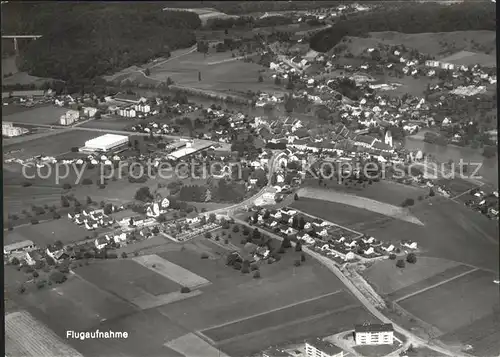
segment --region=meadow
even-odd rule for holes
[[[25,110],[10,114],[11,115],[2,115],[2,121],[7,121],[16,123],[31,124],[59,124],[59,119],[61,115],[67,112],[67,108],[63,108],[57,107],[53,105],[44,105],[29,110]]]
[[[398,302],[401,306],[412,314],[438,328],[444,334],[446,334],[471,324],[475,321],[491,314],[498,314],[499,304],[499,298],[498,285],[493,283],[496,275],[488,272],[480,271],[475,271],[468,274]]]

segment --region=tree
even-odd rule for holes
[[[126,252],[122,252],[121,256],[124,260],[125,259],[128,257]]]
[[[256,227],[253,231],[252,236],[253,239],[257,240],[261,238],[261,234],[260,232]]]
[[[56,270],[57,271],[52,272],[50,276],[50,280],[55,283],[58,284],[63,283],[67,279],[65,275],[61,272]]]
[[[282,247],[285,248],[291,248],[291,242],[289,238],[287,237],[285,237],[282,242]]]
[[[294,266],[297,267],[299,267],[301,265],[301,261],[299,260],[295,260],[294,262]]]
[[[187,287],[183,286],[183,288],[182,286],[180,292],[184,294],[186,293],[190,293],[191,291],[189,287]]]
[[[39,277],[39,273],[36,271],[35,270],[32,274],[34,278],[35,278]]]
[[[301,253],[301,261],[304,262],[306,261],[306,257],[305,253]]]
[[[144,202],[148,202],[154,198],[150,191],[149,187],[145,186],[140,188],[136,191],[134,198],[137,200]]]
[[[277,76],[276,76],[274,81],[275,85],[281,85],[281,79]]]
[[[299,240],[296,244],[295,249],[295,251],[299,252],[302,251],[302,244]]]
[[[87,195],[86,200],[87,205],[91,205],[93,202],[90,196],[88,196]]]
[[[144,71],[145,76],[149,77],[150,75],[150,69],[148,68],[147,67]]]
[[[208,253],[204,252],[201,254],[201,259],[208,259],[209,257]]]
[[[12,265],[16,266],[20,264],[20,262],[18,258],[14,257],[13,257],[10,262],[11,262]]]
[[[409,253],[406,258],[406,261],[411,264],[415,264],[417,262],[417,258],[415,253]]]
[[[299,198],[299,197],[297,193],[294,194],[294,199],[295,201],[300,199]]]
[[[255,279],[259,279],[261,276],[260,271],[258,270],[256,270],[253,275],[254,280]]]
[[[393,253],[392,252],[389,256],[389,259],[394,260],[395,260],[397,256]]]
[[[259,83],[262,83],[263,82],[263,78],[262,75],[259,75],[258,80]]]
[[[213,223],[216,221],[216,215],[214,213],[210,213],[209,215],[208,222]]]
[[[206,232],[204,235],[205,238],[210,239],[212,236],[211,232]]]
[[[201,72],[198,72],[198,81],[201,81],[202,79]]]
[[[65,207],[69,207],[70,205],[69,201],[66,196],[61,196],[61,206],[67,208]]]
[[[431,197],[435,196],[435,193],[432,187],[431,187],[429,191],[429,196]]]
[[[400,259],[396,262],[396,266],[399,268],[404,268],[405,266],[405,261],[401,259]]]

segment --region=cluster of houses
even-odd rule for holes
[[[220,228],[220,219],[212,222],[207,220],[205,216],[199,215],[201,216],[191,217],[192,218],[187,217],[183,219],[178,220],[174,222],[165,223],[163,226],[163,231],[166,235],[168,237],[178,242],[186,241],[200,235]],[[179,233],[179,227],[182,230]]]
[[[6,122],[2,121],[2,136],[5,137],[15,137],[23,135],[29,133],[29,130],[26,128],[15,126],[10,122]]]
[[[312,218],[302,214],[291,208],[285,207],[278,210],[262,208],[257,211],[248,219],[253,223],[290,239],[299,241],[317,251],[323,253],[334,260],[340,263],[351,261],[360,257],[367,259],[377,258],[392,253],[398,248],[393,243],[384,243],[372,237],[366,236],[360,236],[356,233],[337,226],[332,223],[316,218]],[[401,241],[401,248],[413,250],[417,249],[417,243],[409,241]]]
[[[81,213],[68,213],[68,219],[69,219],[76,224],[82,226],[82,225],[89,231],[111,226],[114,222],[113,218],[110,217],[105,214],[103,209],[101,209],[90,211],[84,208]]]
[[[47,90],[19,90],[7,92],[2,92],[2,103],[4,106],[11,105],[19,105],[27,107],[32,107],[36,105],[41,104],[52,103],[55,93],[51,88]]]
[[[480,212],[488,217],[492,219],[498,220],[499,214],[499,198],[498,191],[494,191],[490,193],[486,193],[479,189],[470,191],[472,197],[465,202],[466,205]]]

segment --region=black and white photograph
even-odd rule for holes
[[[496,0],[270,1],[1,1],[4,338],[5,357],[500,357],[500,312]]]

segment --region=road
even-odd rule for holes
[[[389,323],[393,325],[395,331],[405,336],[408,342],[415,346],[424,346],[432,350],[451,357],[472,357],[471,355],[460,353],[450,351],[440,346],[431,343],[421,338],[406,330],[392,321],[379,311],[358,289],[350,280],[346,278],[332,260],[317,253],[305,247],[301,249],[307,254],[314,258],[336,275],[351,292],[363,305],[368,311],[383,323]],[[240,219],[233,217],[235,221],[242,225],[244,225],[253,229],[255,227]],[[266,231],[266,234],[282,242],[282,237],[276,234]],[[291,245],[295,246],[294,241]]]

